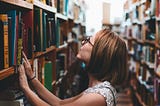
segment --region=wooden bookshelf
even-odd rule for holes
[[[19,0],[1,0],[1,2],[8,4],[10,4],[14,6],[16,6],[28,9],[33,9],[33,4],[31,3],[25,2],[27,1]]]
[[[46,51],[42,52],[37,52],[34,54],[34,58],[42,57],[43,56],[49,53],[50,52],[57,50],[56,49],[56,47],[54,46],[52,46],[48,48],[47,47]]]
[[[52,7],[45,4],[37,0],[33,0],[34,7],[35,6],[36,6],[43,9],[51,12],[56,13],[56,11],[57,11],[55,7]]]
[[[13,67],[9,67],[11,68],[4,69],[0,71],[0,80],[4,79],[14,74],[15,72],[14,73],[15,68]]]
[[[159,99],[158,97],[154,98],[157,92],[160,92],[160,91],[155,90],[158,88],[153,88],[152,91],[149,89],[147,83],[151,84],[151,86],[156,87],[160,86],[156,84],[154,80],[158,78],[159,80],[159,63],[159,52],[160,46],[159,39],[160,30],[159,15],[160,15],[159,11],[159,7],[157,7],[159,3],[159,0],[135,0],[134,3],[128,0],[125,2],[124,9],[124,22],[130,23],[126,25],[125,24],[126,29],[123,34],[125,34],[124,38],[126,38],[129,50],[129,58],[131,59],[128,61],[135,65],[133,67],[131,64],[132,68],[128,70],[131,71],[135,73],[138,78],[134,79],[139,83],[133,86],[133,88],[138,88],[133,92],[139,103],[137,104],[144,106],[159,105],[160,101],[157,102],[156,100]],[[138,79],[139,77],[141,78],[142,76],[142,80]],[[140,94],[142,93],[143,95]],[[147,95],[152,95],[150,96]]]
[[[69,20],[68,19],[68,17],[60,13],[58,13],[57,12],[56,17],[65,21]]]
[[[61,45],[57,48],[56,49],[57,52],[63,51],[65,48],[66,50],[68,45],[66,44],[62,44],[64,45]]]
[[[10,14],[7,12],[13,12],[14,10],[14,16],[9,16],[9,19],[13,19],[14,26],[12,26],[11,21],[9,28],[10,28],[8,32],[11,35],[13,31],[15,38],[9,38],[14,40],[15,50],[18,51],[18,46],[16,43],[17,38],[21,38],[21,37],[18,37],[20,32],[22,37],[23,42],[22,43],[22,47],[29,59],[30,62],[32,67],[38,74],[37,78],[44,84],[43,80],[44,76],[43,75],[39,75],[45,67],[46,64],[50,64],[51,68],[52,66],[50,77],[52,77],[52,82],[57,80],[57,71],[62,71],[56,69],[57,67],[57,63],[58,56],[62,54],[62,56],[64,55],[65,66],[64,64],[63,68],[65,71],[67,70],[69,65],[68,65],[71,60],[73,55],[72,51],[69,46],[73,47],[76,53],[77,53],[78,49],[78,43],[77,41],[75,45],[74,39],[79,40],[75,38],[73,38],[73,40],[68,41],[68,35],[77,24],[81,27],[77,27],[79,32],[78,32],[76,36],[80,36],[78,34],[83,35],[81,36],[85,35],[85,22],[82,22],[82,20],[76,19],[78,21],[74,21],[75,17],[71,14],[67,13],[68,12],[64,7],[69,5],[65,4],[63,8],[64,8],[63,13],[62,12],[58,12],[58,6],[61,4],[56,4],[58,0],[54,0],[54,4],[58,5],[50,6],[46,3],[42,2],[38,0],[32,0],[32,2],[28,2],[24,0],[0,0],[0,7],[1,11],[0,14]],[[6,81],[10,80],[10,75],[12,78],[12,75],[18,79],[16,72],[18,67],[16,62],[18,57],[15,53],[11,58],[15,61],[7,68],[2,68],[0,71],[0,80],[2,85],[4,81],[8,82]],[[56,90],[58,86],[50,84],[53,88],[52,90],[50,89],[55,95],[57,92]],[[80,9],[78,10],[79,12],[81,8],[80,4],[77,9]],[[56,44],[61,40],[62,44]],[[74,0],[70,0],[69,2],[73,2],[74,5]],[[8,89],[11,86],[6,84],[6,88],[8,85]],[[57,24],[59,20],[60,26],[57,25]],[[63,32],[63,33],[58,34],[59,31]],[[70,10],[71,13],[75,10]],[[61,31],[60,27],[64,29]],[[66,0],[62,0],[63,3]],[[40,45],[35,45],[38,43]],[[79,15],[78,12],[77,15]],[[12,57],[15,56],[15,58]],[[79,24],[82,23],[84,24]],[[25,29],[20,29],[23,28]],[[10,49],[10,44],[9,47]]]

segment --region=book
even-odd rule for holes
[[[156,29],[155,31],[156,27],[156,22],[155,18],[150,18],[152,19],[147,20],[145,24],[146,26],[146,28],[145,32],[146,30],[146,35],[145,35],[147,40],[155,40],[155,33]]]
[[[155,16],[156,14],[156,0],[152,0],[150,6],[150,13],[151,11],[150,15],[152,16]]]
[[[23,48],[22,43],[22,39],[24,26],[22,25],[24,25],[22,19],[22,13],[20,12],[19,11],[18,18],[19,16],[18,25],[19,23],[18,28],[18,42],[16,43],[18,43],[17,47],[18,45],[17,50],[17,66],[19,66],[22,62],[22,50]]]
[[[60,45],[60,20],[58,18],[56,25],[57,26],[56,31],[56,36],[57,34],[56,39],[56,47],[59,47]]]
[[[156,18],[157,17],[159,17],[159,0],[156,0],[155,11]]]
[[[33,25],[32,27],[33,23],[33,11],[26,11],[28,12],[24,12],[22,16],[23,21],[24,25],[24,30],[23,28],[24,31],[22,39],[23,41],[23,50],[29,60],[30,59],[32,58],[32,52],[33,50],[32,45],[33,43],[32,42],[33,38],[32,40],[33,35],[32,37],[33,33],[32,35],[33,31]]]
[[[9,34],[9,44],[10,58],[9,56],[10,61],[8,62],[10,62],[10,66],[15,65],[15,61],[14,63],[15,59],[14,61],[15,58],[14,58],[16,51],[15,53],[16,47],[15,48],[16,44],[16,20],[17,22],[16,17],[16,12],[17,14],[16,10],[12,10],[7,12],[8,16],[9,21],[10,19],[9,23],[10,21],[9,26],[9,32],[12,34]]]
[[[52,63],[51,61],[47,61],[45,64],[44,69],[44,85],[48,90],[52,92],[52,84],[53,78],[52,77],[53,73],[51,72],[53,72]]]
[[[38,69],[38,74],[37,72],[38,76],[38,80],[44,85],[44,71],[45,61],[45,57],[42,57],[38,59],[38,67],[35,69]],[[36,64],[35,63],[35,65],[36,65]]]
[[[35,73],[37,80],[38,78],[38,58],[37,58],[33,60],[33,70]]]
[[[33,51],[38,52],[43,51],[43,30],[42,15],[42,11],[43,13],[42,9],[38,8],[35,8],[34,13],[34,30],[35,28],[34,33],[34,46],[35,50]]]
[[[4,41],[3,38],[3,30],[0,30],[0,58],[1,64],[0,65],[0,69],[1,71],[4,67],[4,47],[3,44],[4,46],[3,41]],[[1,19],[0,22],[0,29],[3,29],[3,23]]]
[[[52,45],[56,45],[56,33],[55,28],[56,30],[55,23],[55,18],[51,16],[48,15],[47,18],[47,23],[46,27],[47,33],[47,39],[46,37],[47,41],[47,47],[50,47]]]
[[[48,16],[47,18],[47,26],[46,24],[47,35],[46,37],[47,43],[46,42],[47,49],[50,45],[51,47],[52,35],[52,29],[51,24],[52,24]]]
[[[46,23],[47,19],[46,21],[47,17],[47,13],[45,12],[43,12],[42,14],[43,16],[42,17],[43,21],[42,19],[43,27],[43,39],[42,37],[43,41],[43,51],[45,51],[47,47],[47,31],[46,33],[47,29],[46,31],[47,21]]]
[[[2,27],[3,33],[3,37],[4,43],[3,41],[4,45],[3,43],[4,47],[3,46],[4,49],[4,61],[3,59],[4,63],[4,68],[8,68],[9,66],[9,49],[8,36],[8,15],[6,14],[0,14],[0,19],[3,23],[3,29]]]
[[[15,46],[14,57],[14,64],[17,65],[17,54],[18,50],[17,52],[18,45],[18,41],[19,31],[19,17],[18,13],[20,12],[15,13],[17,14],[16,17],[16,35],[15,40],[16,38],[15,42]]]

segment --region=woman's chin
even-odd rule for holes
[[[81,56],[82,55],[77,54],[76,58],[81,61],[84,61]]]
[[[76,55],[77,59],[80,59],[81,61],[81,56],[78,54]]]

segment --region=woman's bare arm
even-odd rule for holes
[[[24,93],[27,98],[31,103],[32,104],[35,106],[49,106],[49,104],[48,104],[38,97],[30,88],[28,84],[27,78],[25,74],[25,70],[23,65],[20,65],[18,69],[19,73],[19,80],[20,86]]]

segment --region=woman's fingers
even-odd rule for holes
[[[18,68],[19,73],[21,76],[24,72],[25,74],[24,68],[23,64],[22,66],[21,64]]]
[[[18,68],[19,73],[19,77],[21,80],[25,78],[26,80],[25,70],[23,65],[20,65]]]
[[[30,63],[27,58],[24,52],[22,52],[24,58],[22,58],[24,66],[27,70],[30,70],[31,66]]]
[[[25,72],[28,78],[32,78],[34,75],[34,73],[30,64],[28,60],[27,60],[25,55],[23,51],[22,53],[24,54],[24,58],[21,59],[23,59],[23,63],[24,67],[22,68],[25,68]]]
[[[24,67],[27,67],[27,63],[25,59],[23,58],[22,57]]]
[[[21,65],[18,67],[19,75],[19,82],[22,89],[23,90],[29,87],[28,84],[27,78],[25,74],[25,69],[23,65]]]
[[[27,59],[27,58],[24,52],[22,50],[22,56],[23,56],[26,61]]]
[[[27,58],[27,57],[23,51],[22,52],[22,56],[23,54],[24,59],[28,65],[29,64],[30,64]]]

